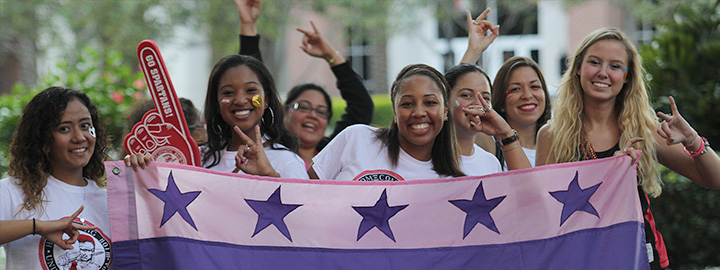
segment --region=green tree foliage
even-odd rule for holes
[[[85,48],[79,56],[76,63],[72,64],[65,61],[59,63],[57,67],[59,75],[51,75],[44,77],[36,87],[29,88],[21,84],[15,85],[12,95],[0,95],[0,147],[0,173],[4,174],[7,170],[9,159],[8,147],[12,139],[12,135],[25,106],[37,93],[51,86],[64,86],[86,93],[99,110],[106,126],[111,139],[111,158],[118,159],[116,154],[122,147],[122,142],[124,138],[124,114],[134,104],[136,100],[143,97],[145,86],[144,78],[141,73],[132,71],[131,66],[122,60],[122,56],[119,52],[107,51],[100,53],[96,49]],[[100,63],[104,63],[101,68]]]
[[[391,100],[389,95],[385,94],[378,94],[372,96],[374,104],[373,120],[371,124],[372,125],[380,127],[386,127],[391,123],[394,116]],[[332,97],[332,103],[333,117],[328,122],[327,132],[332,132],[334,129],[334,124],[339,120],[344,112],[346,105],[345,100],[340,97]]]
[[[63,55],[65,61],[72,66],[79,60],[74,58],[84,47],[91,45],[100,52],[111,50],[118,52],[124,62],[136,70],[136,46],[144,39],[162,39],[172,34],[173,27],[186,19],[166,11],[171,7],[175,10],[191,8],[176,0],[135,0],[131,1],[101,0],[82,1],[72,0],[30,0],[26,1],[0,0],[0,71],[0,80],[12,80],[13,84],[18,79],[31,87],[36,83],[36,58],[44,52],[51,49],[59,55]],[[9,76],[16,72],[23,73],[18,76]],[[0,83],[0,88],[11,85],[7,85]]]
[[[665,184],[663,188],[663,195],[651,201],[651,208],[654,214],[658,228],[662,234],[667,247],[671,269],[702,269],[713,266],[720,266],[720,257],[717,252],[720,241],[720,211],[720,192],[702,187],[683,177],[663,167],[662,174]]]
[[[643,60],[643,64],[648,72],[648,81],[652,92],[656,109],[665,112],[670,112],[669,104],[667,96],[673,96],[683,117],[701,134],[713,142],[720,142],[720,129],[718,129],[718,119],[720,119],[720,76],[720,0],[703,0],[684,3],[678,6],[671,19],[657,25],[657,32],[651,43],[643,45],[640,50]]]

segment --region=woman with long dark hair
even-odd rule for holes
[[[345,129],[324,148],[313,160],[314,162],[308,172],[311,178],[364,181],[397,181],[464,176],[459,165],[459,158],[453,121],[448,121],[452,116],[452,112],[448,110],[448,85],[443,75],[432,67],[422,64],[406,66],[398,75],[391,88],[391,99],[394,110],[394,117],[390,126],[378,129],[367,125],[354,125]]]
[[[273,79],[266,67],[258,60],[250,56],[236,55],[228,55],[218,61],[213,68],[209,79],[204,111],[208,137],[207,146],[202,148],[203,167],[224,172],[243,172],[248,174],[288,178],[308,178],[303,161],[295,153],[297,146],[297,139],[286,130],[284,123],[284,111]]]
[[[0,226],[0,234],[10,237],[10,242],[4,245],[7,256],[7,269],[41,269],[53,264],[67,269],[73,265],[101,268],[109,265],[111,256],[109,246],[106,250],[99,244],[92,252],[93,256],[78,252],[72,245],[79,236],[78,229],[94,229],[92,233],[85,232],[80,237],[90,237],[96,241],[109,241],[109,227],[107,197],[103,179],[105,169],[103,163],[106,159],[107,133],[97,109],[84,93],[64,87],[50,87],[36,95],[25,107],[10,146],[9,178],[0,180],[0,220],[16,220],[25,222],[13,222],[16,226]],[[69,242],[62,239],[62,232],[70,233]],[[74,212],[70,220],[59,220]]]

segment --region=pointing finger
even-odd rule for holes
[[[490,8],[488,8],[480,14],[476,19],[475,21],[478,22],[484,19],[485,19],[485,18],[490,11]]]
[[[254,145],[254,144],[253,140],[248,137],[238,126],[235,126],[234,129],[235,133],[243,140],[246,145],[250,146]]]
[[[84,207],[82,204],[77,211],[72,215],[71,214],[70,220],[73,220],[83,211]]]
[[[673,97],[671,96],[669,96],[670,106],[671,104],[671,110],[673,115],[678,115],[679,113],[676,103]]]
[[[310,23],[314,31],[314,33],[319,33],[319,32],[314,24],[315,23],[311,20],[310,19]]]
[[[466,19],[468,26],[468,31],[470,31],[469,27],[470,28],[473,21],[471,17],[471,14],[469,10],[466,10]]]

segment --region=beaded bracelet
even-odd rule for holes
[[[709,147],[709,143],[705,137],[701,137],[700,143],[701,141],[701,146],[699,150],[697,151],[692,151],[688,149],[688,148],[684,146],[683,149],[687,155],[688,155],[691,157],[696,157],[707,152],[707,148]]]
[[[331,58],[328,60],[327,60],[330,65],[334,65],[336,61],[335,58],[336,55],[337,57],[338,53],[336,50],[335,52],[332,57],[333,58]]]

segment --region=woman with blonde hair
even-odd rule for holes
[[[652,269],[666,268],[669,264],[662,237],[655,227],[654,219],[649,209],[648,195],[655,197],[661,194],[661,182],[657,162],[701,185],[712,188],[720,188],[720,158],[710,149],[707,140],[703,138],[682,118],[672,97],[670,99],[672,114],[655,113],[650,104],[639,54],[634,46],[624,33],[614,29],[599,29],[589,34],[578,47],[563,78],[554,102],[552,119],[538,132],[536,165],[578,161],[608,157],[613,155],[630,154],[638,164],[638,190],[645,220],[646,241],[653,249],[652,254],[648,254]],[[643,151],[639,159],[635,153],[635,148]],[[663,120],[660,124],[657,115]]]

